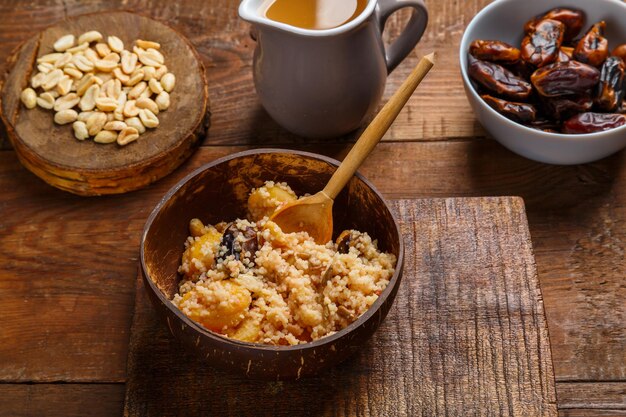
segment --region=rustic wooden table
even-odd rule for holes
[[[146,14],[170,24],[189,37],[202,56],[208,72],[213,115],[209,136],[196,154],[173,175],[144,190],[121,196],[98,198],[80,198],[49,187],[21,166],[4,135],[0,135],[0,360],[0,416],[29,415],[120,415],[123,406],[129,336],[133,311],[139,238],[146,216],[165,191],[190,170],[218,157],[253,147],[285,147],[313,151],[341,159],[349,149],[354,135],[331,142],[310,142],[286,133],[267,116],[255,97],[250,68],[254,43],[249,37],[249,26],[237,18],[237,0],[189,0],[168,2],[153,0],[47,0],[37,1],[3,0],[0,4],[0,57],[3,61],[15,46],[41,29],[67,16],[107,9],[129,9]],[[425,81],[361,171],[389,198],[509,195],[522,196],[526,204],[552,347],[559,410],[562,416],[626,415],[626,152],[592,164],[568,167],[548,166],[518,157],[488,138],[474,119],[462,89],[456,52],[465,25],[488,1],[428,0],[431,18],[428,29],[416,52],[390,76],[385,97],[389,97],[423,52],[437,51],[439,59],[436,69]],[[400,13],[388,22],[387,37],[398,33],[407,14]]]

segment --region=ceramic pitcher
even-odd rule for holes
[[[339,136],[356,129],[375,111],[384,91],[387,76],[408,54],[421,38],[427,25],[428,15],[423,0],[369,0],[363,12],[356,18],[336,28],[319,30],[304,29],[268,19],[263,12],[268,0],[243,0],[239,8],[239,16],[252,24],[257,41],[254,57],[254,80],[257,93],[264,108],[280,125],[294,133],[308,138],[325,138]],[[386,49],[382,40],[382,32],[386,21],[392,13],[406,6],[415,9],[402,34]]]

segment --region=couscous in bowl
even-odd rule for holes
[[[253,377],[277,379],[290,379],[315,374],[344,360],[358,349],[376,330],[386,315],[395,297],[402,273],[403,259],[403,248],[398,224],[379,193],[360,175],[355,176],[336,200],[334,208],[335,234],[352,229],[362,231],[377,240],[380,250],[392,254],[396,261],[395,269],[387,284],[367,310],[348,326],[327,336],[305,343],[283,346],[246,342],[232,339],[209,330],[185,315],[172,301],[179,288],[182,277],[179,270],[184,249],[182,245],[189,233],[189,219],[200,218],[212,225],[226,219],[246,218],[248,193],[268,181],[287,182],[298,195],[315,192],[323,187],[334,171],[338,162],[318,155],[284,150],[255,150],[241,153],[217,160],[196,170],[168,192],[149,217],[141,243],[141,260],[145,286],[157,310],[175,338],[182,340],[194,351],[206,359],[208,363]]]

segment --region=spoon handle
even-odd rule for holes
[[[423,57],[412,72],[381,110],[362,134],[331,178],[322,192],[331,199],[334,199],[344,187],[384,135],[398,115],[414,91],[429,71],[434,66],[434,52]]]

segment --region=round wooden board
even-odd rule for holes
[[[118,194],[141,188],[169,174],[191,155],[205,136],[209,126],[210,115],[207,83],[204,68],[196,51],[185,37],[171,28],[150,18],[126,11],[117,11],[82,15],[65,20],[45,30],[27,41],[10,57],[0,96],[0,115],[5,124],[9,138],[22,164],[46,182],[58,188],[80,195]],[[171,95],[171,107],[159,114],[160,126],[156,129],[149,129],[135,142],[123,147],[113,144],[98,144],[91,140],[79,141],[74,138],[71,125],[60,126],[53,123],[54,112],[37,107],[29,111],[21,104],[19,96],[36,70],[35,63],[37,58],[53,51],[51,46],[60,36],[69,33],[77,36],[89,30],[97,30],[105,36],[116,35],[124,41],[126,49],[131,49],[135,39],[144,39],[159,42],[169,71],[176,75],[176,86]]]

